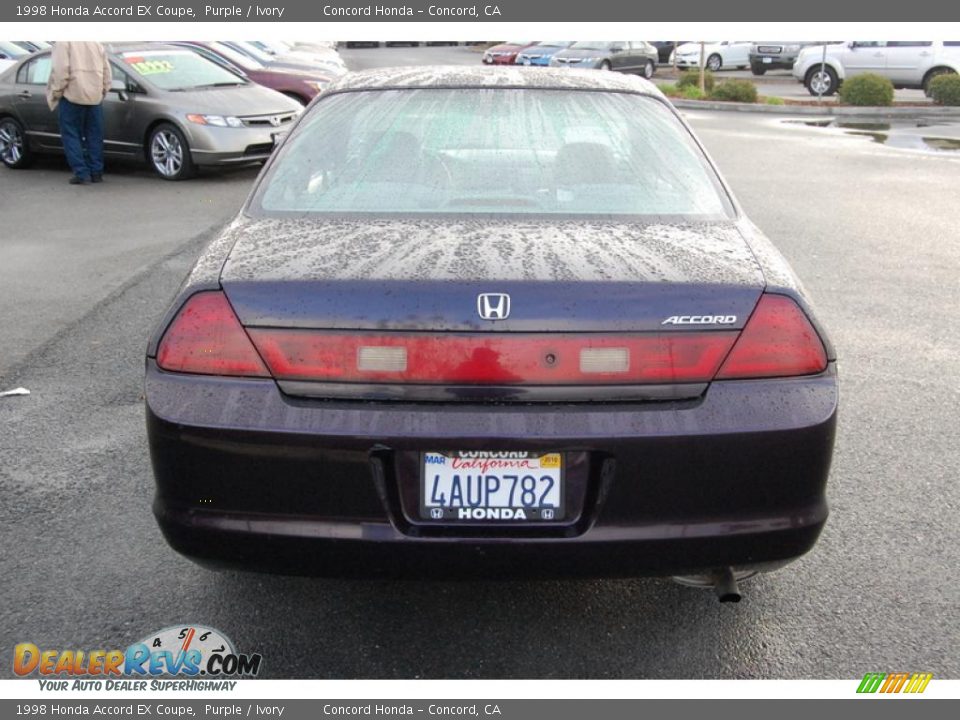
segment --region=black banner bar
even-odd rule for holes
[[[175,21],[198,22],[496,22],[680,22],[694,20],[701,22],[792,22],[820,18],[826,23],[849,22],[960,22],[960,3],[940,0],[913,0],[909,3],[890,0],[806,0],[802,3],[771,3],[767,0],[743,0],[718,3],[711,0],[687,0],[681,4],[629,2],[622,0],[486,0],[475,3],[469,0],[385,2],[302,0],[212,1],[174,0],[167,2],[116,0],[67,0],[52,2],[4,2],[0,10],[0,22],[90,22],[121,21],[164,22]]]

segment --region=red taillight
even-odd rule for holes
[[[704,382],[711,380],[736,339],[737,332],[679,333],[633,335],[623,334],[469,333],[353,333],[301,330],[249,329],[251,337],[274,377],[281,380],[308,380],[352,382],[493,385],[593,385]]]
[[[163,336],[157,352],[157,364],[162,369],[175,372],[232,376],[270,377],[267,370],[223,293],[218,291],[196,293],[187,301]]]
[[[777,295],[763,294],[758,304],[725,362],[717,375],[717,379],[734,379],[795,376],[819,373],[826,369],[827,362],[826,353],[821,339],[807,317],[796,303],[788,297]]]

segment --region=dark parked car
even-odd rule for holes
[[[331,75],[315,69],[274,66],[267,66],[219,42],[213,41],[177,41],[170,44],[188,48],[237,75],[281,93],[303,105],[307,103],[323,89],[331,81]]]
[[[553,67],[590,68],[642,74],[647,79],[652,77],[656,69],[658,54],[656,49],[649,43],[642,41],[578,41],[568,48],[555,53],[550,59],[549,65]]]
[[[744,215],[693,134],[663,95],[648,83],[616,73],[498,68],[377,69],[340,78],[313,104],[265,168],[237,219],[203,252],[148,346],[146,368],[147,429],[157,488],[154,511],[172,547],[202,563],[284,571],[357,574],[606,575],[662,574],[712,586],[727,600],[739,598],[736,578],[782,566],[812,548],[827,517],[825,489],[833,445],[838,397],[834,353],[785,259]]]
[[[197,167],[245,164],[266,159],[273,151],[277,137],[291,127],[301,107],[288,98],[239,77],[186,49],[152,44],[113,45],[110,54],[114,86],[103,102],[105,154],[109,157],[146,160],[162,179],[179,180],[192,176]],[[31,55],[0,75],[0,160],[9,168],[27,167],[36,153],[63,153],[57,114],[48,109],[45,93],[51,62],[49,51]]]
[[[751,71],[755,75],[763,75],[769,70],[780,69],[791,70],[801,50],[805,47],[818,44],[814,42],[799,42],[768,41],[752,43],[749,49],[749,59]]]

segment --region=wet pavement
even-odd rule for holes
[[[842,119],[831,118],[827,119],[788,119],[780,121],[787,125],[798,125],[851,135],[870,138],[876,143],[893,148],[929,153],[952,153],[960,155],[960,120],[927,119],[877,122],[864,119],[846,118]]]

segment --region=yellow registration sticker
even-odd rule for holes
[[[543,468],[559,468],[561,465],[560,453],[552,453],[541,456],[540,461],[540,466]]]
[[[138,59],[134,62],[127,59],[128,64],[141,76],[168,73],[174,71],[174,66],[170,61],[161,60]]]

